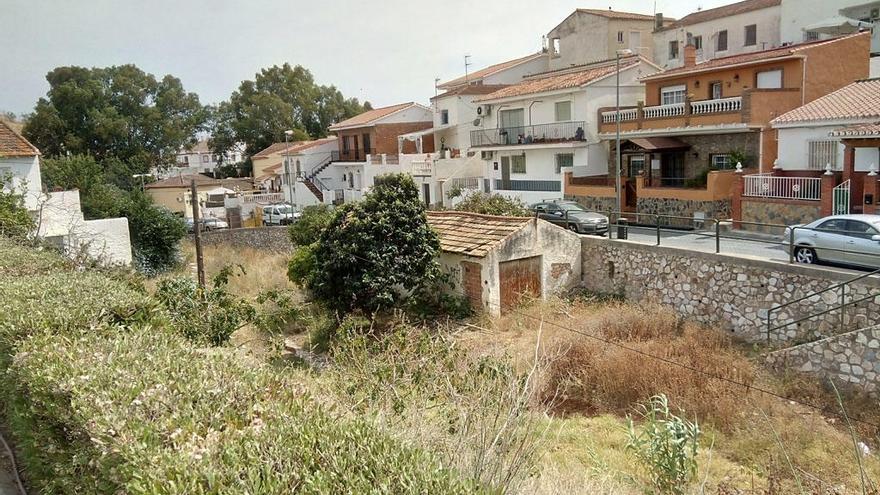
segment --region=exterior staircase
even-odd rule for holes
[[[333,154],[331,153],[328,157],[306,174],[303,178],[303,183],[315,196],[319,201],[323,203],[324,199],[323,189],[326,189],[317,177],[322,172],[333,162]]]

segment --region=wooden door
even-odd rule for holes
[[[482,296],[481,269],[481,265],[477,263],[466,261],[460,263],[462,275],[462,285],[463,291],[469,302],[473,311],[480,311],[483,305]]]
[[[525,258],[499,263],[501,313],[503,314],[519,305],[524,299],[541,297],[541,256]]]
[[[238,228],[242,228],[241,207],[235,207],[233,208],[227,208],[226,212],[227,214],[227,222],[230,229]]]
[[[510,179],[511,165],[509,156],[502,156],[501,159],[501,190],[509,190],[511,186]]]

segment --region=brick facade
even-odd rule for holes
[[[359,160],[369,153],[394,155],[398,154],[398,136],[409,133],[431,128],[433,122],[427,121],[425,122],[416,122],[385,124],[379,124],[367,127],[343,130],[337,132],[339,140],[339,149],[344,156]],[[433,135],[423,136],[423,152],[434,152]],[[408,154],[416,153],[416,142],[406,141],[403,147],[403,153]],[[342,150],[349,150],[348,155]],[[347,147],[345,142],[346,138],[348,142]],[[357,154],[353,153],[356,148]],[[363,137],[367,135],[367,140]]]

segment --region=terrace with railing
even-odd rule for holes
[[[694,123],[738,123],[743,121],[743,97],[734,97],[717,99],[694,101],[687,100],[683,102],[663,105],[628,107],[620,109],[620,124],[628,130],[645,127],[670,127],[669,123],[660,123],[664,120],[673,119],[692,118],[700,121]],[[610,132],[615,129],[617,109],[606,109],[600,110],[600,132]]]
[[[554,123],[512,127],[504,127],[489,129],[483,129],[471,131],[471,146],[476,147],[498,146],[537,145],[581,141],[585,140],[585,123],[580,121]]]

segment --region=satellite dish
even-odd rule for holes
[[[481,125],[482,122],[480,118],[478,118],[473,121],[473,126],[477,127]]]

